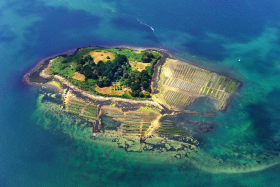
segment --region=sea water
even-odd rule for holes
[[[275,0],[267,2],[259,1],[177,1],[121,1],[64,0],[58,1],[52,0],[6,1],[0,1],[1,20],[0,47],[0,87],[0,186],[146,186],[276,186],[280,182],[278,175],[280,169],[278,165],[254,172],[248,172],[238,169],[228,170],[228,166],[217,168],[214,173],[203,167],[210,164],[208,157],[231,161],[238,164],[242,163],[243,155],[263,154],[264,157],[279,153],[280,121],[279,117],[280,105],[279,24],[279,3]],[[22,81],[24,74],[43,58],[79,47],[86,46],[129,46],[167,49],[175,56],[195,64],[233,77],[242,81],[243,85],[234,98],[226,112],[218,112],[216,117],[194,116],[187,115],[182,117],[186,120],[194,120],[207,121],[215,124],[214,130],[209,133],[194,135],[201,143],[200,149],[204,154],[199,162],[182,162],[177,160],[157,162],[135,153],[128,153],[88,141],[87,132],[71,120],[64,122],[69,125],[61,129],[61,124],[52,116],[43,120],[38,117],[38,98],[40,86],[29,86]],[[189,108],[200,111],[211,111],[211,100],[204,105],[197,104]],[[260,168],[277,163],[279,158],[274,156],[261,163]],[[258,160],[252,159],[252,166],[259,165]],[[160,158],[159,154],[152,158]]]

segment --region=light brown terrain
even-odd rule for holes
[[[103,94],[112,95],[121,95],[125,93],[123,90],[114,90],[114,87],[112,86],[100,88],[101,87],[96,86],[95,89],[96,91]]]
[[[94,62],[97,64],[100,60],[105,61],[105,62],[109,60],[113,60],[114,58],[113,53],[103,50],[99,52],[97,51],[92,51],[88,54],[90,55],[94,58]],[[109,58],[111,59],[107,59],[107,56],[111,57]]]
[[[132,70],[137,70],[141,72],[143,70],[145,70],[145,67],[150,66],[151,66],[151,63],[145,63],[134,61],[129,61],[130,66],[131,64]]]
[[[85,76],[84,75],[79,73],[80,72],[74,72],[74,76],[71,78],[81,81],[85,81]]]

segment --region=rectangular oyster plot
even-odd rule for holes
[[[70,97],[66,99],[65,105],[66,111],[75,114],[77,114],[90,120],[95,120],[97,119],[98,111],[98,106],[94,105],[93,104],[84,102],[85,101],[78,100],[75,98]]]
[[[221,110],[225,110],[233,97],[235,91],[241,86],[241,82],[229,77],[217,74],[217,73],[207,70],[201,68],[181,61],[167,58],[165,63],[161,68],[160,74],[157,79],[158,85],[156,89],[160,92],[155,94],[153,98],[157,101],[165,105],[170,109],[181,110],[185,107],[192,104],[196,98],[207,96],[213,99],[218,101],[216,105],[216,109]]]

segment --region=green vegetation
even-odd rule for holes
[[[70,103],[76,103],[84,105],[85,103],[86,102],[82,102],[74,100],[70,100]]]
[[[48,68],[48,69],[45,70],[45,74],[49,75],[53,74],[53,71],[52,70]]]
[[[42,63],[37,69],[39,70],[42,66]]]
[[[86,116],[87,120],[88,119],[96,120],[96,117],[92,117]]]
[[[223,81],[222,85],[221,85],[220,89],[223,89],[228,79],[226,77]]]
[[[218,84],[217,88],[218,90],[218,88],[222,83],[224,79],[223,77],[219,77],[218,83],[217,86]]]
[[[235,82],[232,82],[232,83],[228,91],[230,93],[235,90],[235,89],[237,85]]]
[[[232,80],[229,80],[226,85],[225,90],[227,93],[228,91],[228,90],[232,82]]]
[[[204,93],[202,94],[206,95],[208,91],[208,90],[207,86],[204,90]]]
[[[119,48],[120,49],[112,48],[90,47],[92,48],[84,48],[79,50],[76,55],[69,57],[65,57],[60,56],[53,60],[50,70],[55,74],[61,75],[75,85],[84,90],[93,92],[94,94],[101,95],[105,94],[97,94],[95,88],[97,84],[99,87],[110,86],[114,82],[119,82],[121,87],[131,88],[131,94],[125,93],[121,97],[127,98],[150,97],[151,89],[151,81],[153,70],[154,65],[161,55],[158,52],[148,51],[137,53],[129,49]],[[106,62],[101,60],[96,64],[93,58],[88,54],[93,51],[97,52],[101,52],[101,49],[104,53],[109,52],[113,53],[115,58],[111,61],[109,56],[106,57],[107,61]],[[146,69],[141,71],[134,70],[133,71],[128,61],[148,63],[152,65],[144,67]],[[85,76],[85,81],[76,80],[72,78],[74,76],[74,72],[78,72]],[[145,93],[142,93],[142,87],[145,91]]]
[[[147,111],[152,112],[159,113],[159,110],[153,108],[147,107],[140,107],[139,110],[142,111]]]
[[[192,104],[192,103],[194,100],[195,99],[185,94],[172,91],[168,90],[168,91],[164,93],[163,97],[165,100],[167,104],[176,106],[181,107],[186,107],[188,105]]]
[[[47,83],[55,86],[56,86],[61,89],[61,84],[59,82],[55,81],[52,81]]]
[[[212,93],[212,97],[216,97],[215,96],[217,92],[218,91],[214,89]]]
[[[124,122],[123,127],[123,132],[127,134],[127,133],[134,134],[140,134],[140,123],[128,122]]]
[[[68,108],[69,111],[71,112],[71,111],[75,112],[80,113],[80,110],[73,108]]]
[[[216,91],[218,92],[216,96],[216,98],[220,98],[219,97],[221,91]]]
[[[209,96],[213,90],[214,89],[210,88],[208,94]]]
[[[95,114],[86,112],[84,112],[83,115],[87,116],[96,117],[96,112]]]
[[[175,136],[186,135],[188,134],[184,131],[178,128],[174,125],[173,126],[173,122],[169,120],[165,120],[161,123],[161,127],[160,127],[157,132],[161,135],[170,136]]]

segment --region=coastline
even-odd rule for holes
[[[47,61],[51,60],[59,56],[70,54],[79,50],[79,48],[73,48],[75,49],[70,49],[66,51],[59,53],[43,58],[38,61],[34,63],[35,64],[29,67],[31,68],[28,68],[27,73],[24,74],[22,80],[23,82],[29,84],[27,85],[31,85],[35,83],[31,83],[28,78],[29,74],[30,74],[38,70],[39,67]]]
[[[158,87],[158,75],[162,72],[161,68],[168,58],[173,59],[179,60],[179,61],[204,70],[220,75],[222,75],[215,72],[206,68],[204,68],[184,60],[174,57],[171,52],[165,49],[155,48],[147,48],[123,46],[119,45],[121,46],[113,47],[118,49],[123,48],[131,50],[155,51],[161,54],[161,56],[155,64],[153,70],[153,74],[151,80],[151,100],[131,99],[121,98],[113,96],[114,97],[108,97],[90,94],[74,85],[63,77],[58,75],[45,75],[44,70],[51,65],[51,61],[55,58],[60,56],[65,57],[71,57],[75,55],[82,49],[91,48],[95,47],[90,46],[79,48],[72,49],[62,53],[53,55],[49,57],[44,58],[37,63],[35,67],[31,69],[25,74],[23,78],[25,82],[29,85],[36,84],[45,84],[48,82],[57,80],[63,85],[67,85],[67,87],[72,89],[76,92],[92,99],[97,99],[105,101],[109,101],[114,102],[114,101],[129,102],[140,104],[144,103],[148,105],[152,105],[160,109],[163,113],[167,114],[171,114],[174,112],[154,99],[153,95],[158,93],[158,90],[155,90],[155,87]],[[237,88],[238,90],[242,86],[242,82],[228,76],[223,76],[236,81],[240,83]],[[201,115],[214,115],[212,114],[201,114],[194,111],[185,111],[185,113],[191,113]],[[228,107],[220,111],[225,112]],[[35,81],[30,81],[32,75],[34,80]],[[105,48],[107,47],[101,46],[94,46],[99,47]],[[62,90],[66,88],[61,87]]]

